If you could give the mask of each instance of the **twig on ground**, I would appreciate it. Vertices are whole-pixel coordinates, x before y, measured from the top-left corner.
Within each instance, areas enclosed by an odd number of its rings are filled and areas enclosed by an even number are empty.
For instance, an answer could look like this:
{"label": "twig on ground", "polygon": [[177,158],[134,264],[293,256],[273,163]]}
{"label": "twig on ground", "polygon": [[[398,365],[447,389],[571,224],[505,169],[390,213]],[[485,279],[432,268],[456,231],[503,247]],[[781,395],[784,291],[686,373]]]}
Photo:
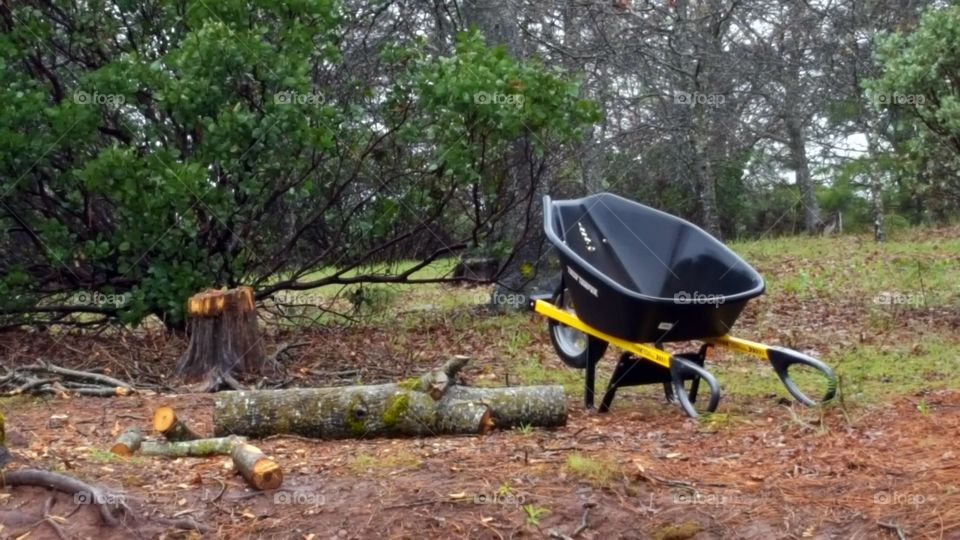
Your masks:
{"label": "twig on ground", "polygon": [[895,532],[895,533],[900,540],[906,540],[906,536],[900,526],[894,523],[889,523],[877,521],[877,525],[883,528],[888,529]]}
{"label": "twig on ground", "polygon": [[61,540],[67,540],[69,537],[54,517],[49,513],[53,505],[55,498],[51,496],[45,502],[43,510],[43,522],[52,528]]}

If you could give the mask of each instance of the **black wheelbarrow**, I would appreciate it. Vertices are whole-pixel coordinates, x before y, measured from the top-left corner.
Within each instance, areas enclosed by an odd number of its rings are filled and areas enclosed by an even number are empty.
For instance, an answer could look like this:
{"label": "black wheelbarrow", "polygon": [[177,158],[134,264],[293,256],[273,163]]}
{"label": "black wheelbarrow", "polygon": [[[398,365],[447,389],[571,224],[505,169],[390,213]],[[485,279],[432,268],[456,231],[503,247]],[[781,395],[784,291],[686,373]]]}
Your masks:
{"label": "black wheelbarrow", "polygon": [[[585,406],[593,408],[596,365],[610,343],[624,350],[601,402],[600,412],[607,412],[618,388],[642,384],[663,384],[668,400],[677,401],[689,416],[715,411],[720,397],[720,385],[703,365],[712,347],[724,347],[768,361],[790,394],[806,406],[834,399],[837,379],[832,369],[816,358],[783,347],[769,346],[728,335],[749,300],[764,293],[764,279],[734,252],[693,223],[609,193],[602,193],[579,199],[554,201],[545,196],[543,209],[546,237],[557,249],[562,267],[562,280],[552,298],[533,299],[533,310],[549,318],[550,337],[557,353],[568,366],[586,370]],[[823,396],[817,400],[807,396],[791,377],[790,369],[797,365],[823,376]],[[663,349],[663,343],[694,340],[704,342],[696,352],[671,354]],[[696,407],[700,381],[707,383],[710,394],[705,407]]]}

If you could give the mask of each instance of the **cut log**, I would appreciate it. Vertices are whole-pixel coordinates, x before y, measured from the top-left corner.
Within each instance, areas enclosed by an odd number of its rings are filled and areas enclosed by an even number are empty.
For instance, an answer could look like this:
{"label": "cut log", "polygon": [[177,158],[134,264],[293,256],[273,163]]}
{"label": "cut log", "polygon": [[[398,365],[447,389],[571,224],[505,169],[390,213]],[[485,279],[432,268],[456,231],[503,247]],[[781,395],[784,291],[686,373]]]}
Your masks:
{"label": "cut log", "polygon": [[181,357],[175,371],[175,376],[186,383],[199,383],[198,391],[215,391],[224,385],[233,387],[237,386],[232,374],[237,373],[248,375],[264,375],[263,348],[258,333],[256,313],[252,289],[247,286],[223,291],[214,289],[192,296],[187,305],[188,326],[190,339],[187,349]]}
{"label": "cut log", "polygon": [[177,417],[174,408],[167,406],[161,406],[155,412],[153,422],[153,427],[155,431],[161,434],[169,441],[174,442],[200,439],[203,438],[191,429]]}
{"label": "cut log", "polygon": [[235,468],[251,486],[259,490],[276,489],[282,484],[283,476],[282,468],[274,460],[267,458],[261,450],[247,443],[244,437],[230,436],[224,437],[165,443],[145,442],[141,445],[141,454],[146,456],[183,457],[205,457],[213,455],[228,455],[232,458]]}
{"label": "cut log", "polygon": [[139,428],[132,427],[125,430],[118,438],[115,444],[112,446],[110,451],[114,454],[126,457],[130,456],[139,449],[142,441],[142,434]]}
{"label": "cut log", "polygon": [[495,424],[503,428],[521,425],[551,427],[564,425],[566,418],[566,399],[562,386],[541,386],[498,388],[467,388],[450,384],[467,360],[461,357],[452,360],[439,370],[420,377],[392,384],[303,389],[226,392],[217,394],[214,409],[214,432],[217,437],[233,434],[258,438],[278,434],[290,434],[323,439],[339,439],[366,436],[426,436],[450,434],[484,434]]}
{"label": "cut log", "polygon": [[281,486],[283,479],[282,469],[276,462],[266,457],[260,449],[244,442],[233,446],[231,454],[235,467],[251,486],[259,490],[277,489]]}

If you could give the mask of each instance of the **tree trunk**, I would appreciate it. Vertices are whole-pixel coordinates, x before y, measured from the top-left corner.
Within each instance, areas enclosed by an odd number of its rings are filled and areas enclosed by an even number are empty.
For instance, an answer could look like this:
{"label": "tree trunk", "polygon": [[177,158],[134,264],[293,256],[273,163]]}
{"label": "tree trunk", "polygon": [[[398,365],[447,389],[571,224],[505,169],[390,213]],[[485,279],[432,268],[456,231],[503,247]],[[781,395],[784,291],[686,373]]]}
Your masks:
{"label": "tree trunk", "polygon": [[696,133],[690,134],[696,178],[695,178],[698,202],[701,215],[701,224],[703,229],[718,239],[723,241],[723,236],[720,224],[715,180],[710,162],[706,152],[706,146],[702,140],[702,136]]}
{"label": "tree trunk", "polygon": [[235,388],[239,386],[233,377],[234,372],[249,375],[263,374],[263,355],[262,344],[258,334],[257,321],[252,289],[247,286],[224,291],[210,290],[193,296],[188,300],[187,311],[189,321],[190,341],[176,368],[175,376],[185,382],[201,382],[200,391],[214,391],[225,385]]}
{"label": "tree trunk", "polygon": [[561,386],[541,386],[494,388],[468,388],[453,384],[455,376],[466,360],[461,358],[452,360],[439,370],[421,377],[393,384],[304,389],[228,392],[218,393],[214,409],[214,431],[217,436],[234,434],[260,438],[276,434],[290,434],[323,439],[336,439],[366,436],[428,436],[450,434],[483,434],[494,425],[503,428],[524,425],[552,427],[564,425],[566,418],[566,398]]}
{"label": "tree trunk", "polygon": [[[884,242],[886,239],[883,200],[883,186],[881,178],[881,173],[875,165],[870,170],[869,188],[872,201],[872,207],[875,242]],[[872,136],[868,135],[868,146],[869,154],[874,163],[876,163],[878,152],[876,139]]]}
{"label": "tree trunk", "polygon": [[816,195],[810,173],[808,159],[805,147],[806,141],[798,118],[792,113],[786,120],[786,129],[788,137],[789,149],[795,172],[795,181],[801,192],[804,214],[805,231],[809,234],[816,234],[820,227],[821,223],[819,206],[816,199]]}

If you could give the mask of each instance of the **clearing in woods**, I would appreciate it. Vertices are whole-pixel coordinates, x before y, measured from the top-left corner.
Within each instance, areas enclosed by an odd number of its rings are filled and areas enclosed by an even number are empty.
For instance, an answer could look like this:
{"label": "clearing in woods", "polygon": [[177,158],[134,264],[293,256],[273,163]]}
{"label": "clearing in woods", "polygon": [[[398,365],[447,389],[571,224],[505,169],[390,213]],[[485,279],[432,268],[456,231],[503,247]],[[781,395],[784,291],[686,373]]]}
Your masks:
{"label": "clearing in woods", "polygon": [[[286,471],[282,490],[255,493],[229,471],[229,458],[117,457],[107,452],[118,434],[129,426],[149,427],[155,407],[169,404],[198,431],[210,433],[213,395],[142,394],[116,398],[2,398],[10,448],[22,464],[66,473],[112,489],[141,514],[192,519],[208,528],[208,533],[177,531],[158,521],[139,526],[142,537],[386,538],[832,538],[960,537],[960,465],[955,441],[960,427],[960,229],[902,231],[885,245],[875,245],[867,237],[801,238],[743,243],[732,246],[767,278],[768,293],[750,304],[738,323],[736,335],[816,353],[840,373],[842,399],[822,409],[805,409],[790,403],[772,370],[751,359],[723,353],[711,361],[725,394],[717,413],[694,421],[664,402],[659,386],[622,389],[610,414],[599,415],[582,410],[582,373],[566,368],[554,355],[541,317],[530,314],[495,316],[479,306],[489,289],[442,286],[373,288],[366,322],[336,326],[264,327],[268,352],[282,342],[305,342],[282,360],[292,386],[320,386],[395,381],[438,365],[455,353],[473,357],[464,378],[473,385],[557,382],[568,388],[570,418],[564,429],[499,431],[486,436],[315,441],[280,436],[256,443]],[[106,368],[112,376],[136,382],[162,384],[186,345],[183,338],[140,329],[87,334],[10,332],[0,335],[0,357],[6,368],[43,359],[79,369]],[[130,529],[102,527],[95,510],[37,487],[0,490],[0,538],[56,538],[56,527],[69,537],[129,538]],[[616,351],[610,351],[601,365],[600,384],[605,384]]]}

